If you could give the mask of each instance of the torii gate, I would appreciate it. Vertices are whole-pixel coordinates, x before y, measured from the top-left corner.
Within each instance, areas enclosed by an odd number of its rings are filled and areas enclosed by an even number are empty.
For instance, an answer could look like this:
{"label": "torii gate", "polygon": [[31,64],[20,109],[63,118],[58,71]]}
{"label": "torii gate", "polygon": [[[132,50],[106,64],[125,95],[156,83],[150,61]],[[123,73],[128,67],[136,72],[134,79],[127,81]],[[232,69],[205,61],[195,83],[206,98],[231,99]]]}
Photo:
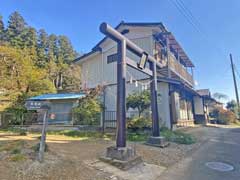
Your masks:
{"label": "torii gate", "polygon": [[[146,144],[157,146],[164,147],[166,144],[164,140],[160,135],[159,120],[159,116],[157,104],[157,73],[156,69],[164,67],[156,59],[147,53],[130,40],[116,30],[106,23],[102,23],[100,26],[100,31],[108,37],[117,42],[117,53],[118,57],[117,62],[117,109],[116,113],[117,121],[117,131],[116,148],[126,148],[126,69],[127,65],[140,71],[150,76],[151,78],[151,82],[150,86],[151,92],[151,99],[152,121],[152,135]],[[129,50],[135,54],[140,57],[140,61],[141,62],[137,63],[126,56],[126,51]],[[146,63],[149,63],[149,68],[146,67]]]}

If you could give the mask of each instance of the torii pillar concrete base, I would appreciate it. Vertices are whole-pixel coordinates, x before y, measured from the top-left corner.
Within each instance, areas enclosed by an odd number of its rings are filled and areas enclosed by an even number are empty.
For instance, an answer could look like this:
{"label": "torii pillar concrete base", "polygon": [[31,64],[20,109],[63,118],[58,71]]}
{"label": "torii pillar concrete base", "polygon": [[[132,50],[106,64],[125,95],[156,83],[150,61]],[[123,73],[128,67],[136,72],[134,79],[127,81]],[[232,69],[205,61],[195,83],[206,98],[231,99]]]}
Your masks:
{"label": "torii pillar concrete base", "polygon": [[118,168],[123,170],[127,170],[143,162],[141,157],[137,155],[134,149],[130,147],[116,147],[112,146],[107,148],[106,155],[102,157],[100,157],[100,161],[101,160],[114,166],[118,167]]}
{"label": "torii pillar concrete base", "polygon": [[145,144],[148,145],[152,146],[159,147],[163,148],[168,146],[169,144],[165,139],[165,138],[161,136],[157,137],[152,136],[150,137],[149,138]]}

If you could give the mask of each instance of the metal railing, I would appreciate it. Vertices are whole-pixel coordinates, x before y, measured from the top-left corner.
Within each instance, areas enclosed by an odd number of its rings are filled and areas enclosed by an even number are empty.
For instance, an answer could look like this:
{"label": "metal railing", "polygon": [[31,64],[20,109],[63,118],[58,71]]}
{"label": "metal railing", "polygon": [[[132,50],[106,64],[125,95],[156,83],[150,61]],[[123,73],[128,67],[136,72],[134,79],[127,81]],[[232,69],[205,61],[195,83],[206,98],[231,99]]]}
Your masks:
{"label": "metal railing", "polygon": [[[105,111],[97,114],[92,118],[87,118],[78,113],[72,112],[68,113],[56,112],[52,113],[48,113],[47,119],[49,125],[57,125],[87,127],[110,128],[116,128],[117,124],[116,111]],[[0,112],[0,127],[17,126],[25,126],[38,125],[42,125],[44,113],[38,112],[28,112],[20,113],[4,112]],[[135,117],[139,117],[138,111],[128,111],[126,114],[127,119],[129,120]],[[142,116],[146,117],[150,119],[151,117],[151,113],[150,111],[146,111],[142,113]]]}
{"label": "metal railing", "polygon": [[[104,128],[116,128],[117,123],[116,112],[117,111],[105,111],[103,117],[103,124]],[[126,114],[127,119],[131,119],[135,117],[138,117],[138,111],[128,111]],[[151,118],[151,114],[150,111],[147,111],[143,113],[142,116],[146,117],[150,119]]]}
{"label": "metal railing", "polygon": [[169,67],[171,70],[172,71],[182,79],[186,81],[188,83],[193,86],[194,84],[193,76],[189,73],[188,72],[176,59],[171,53],[169,56]]}
{"label": "metal railing", "polygon": [[[101,113],[95,114],[97,115],[92,118],[86,118],[82,116],[80,115],[82,114],[72,112],[68,113],[56,112],[50,112],[47,117],[48,121],[48,124],[69,125],[93,126],[100,126],[101,124]],[[41,124],[43,123],[43,117],[44,113],[38,112],[28,112],[20,113],[4,112],[0,112],[0,126],[5,126],[14,125],[25,126]]]}

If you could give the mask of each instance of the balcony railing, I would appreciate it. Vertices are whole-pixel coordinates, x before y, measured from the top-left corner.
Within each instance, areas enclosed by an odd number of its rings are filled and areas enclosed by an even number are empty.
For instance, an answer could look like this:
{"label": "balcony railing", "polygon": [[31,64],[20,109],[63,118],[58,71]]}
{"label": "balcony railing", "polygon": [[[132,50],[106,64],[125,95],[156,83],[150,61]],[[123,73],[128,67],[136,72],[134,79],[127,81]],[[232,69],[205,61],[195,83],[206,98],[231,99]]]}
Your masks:
{"label": "balcony railing", "polygon": [[188,72],[180,63],[181,62],[178,62],[174,56],[170,54],[169,59],[169,67],[172,72],[173,72],[182,79],[186,81],[186,82],[192,86],[194,86],[194,83],[193,76],[189,73]]}

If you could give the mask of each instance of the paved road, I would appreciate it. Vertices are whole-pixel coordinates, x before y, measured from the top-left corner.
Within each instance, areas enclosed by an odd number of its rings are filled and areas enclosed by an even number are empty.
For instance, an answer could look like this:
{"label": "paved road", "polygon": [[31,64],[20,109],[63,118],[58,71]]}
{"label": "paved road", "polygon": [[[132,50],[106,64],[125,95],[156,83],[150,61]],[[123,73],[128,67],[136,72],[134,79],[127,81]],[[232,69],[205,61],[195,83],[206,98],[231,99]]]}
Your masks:
{"label": "paved road", "polygon": [[[172,167],[171,167],[160,176],[158,180],[240,180],[240,128],[233,128],[229,129],[223,128],[207,128],[207,131],[203,134],[199,133],[199,135],[204,136],[209,140],[205,143],[194,153],[190,156],[181,161]],[[234,166],[234,170],[227,172],[221,172],[211,169],[206,166],[206,162],[214,162],[221,162],[230,164],[230,165]]]}

